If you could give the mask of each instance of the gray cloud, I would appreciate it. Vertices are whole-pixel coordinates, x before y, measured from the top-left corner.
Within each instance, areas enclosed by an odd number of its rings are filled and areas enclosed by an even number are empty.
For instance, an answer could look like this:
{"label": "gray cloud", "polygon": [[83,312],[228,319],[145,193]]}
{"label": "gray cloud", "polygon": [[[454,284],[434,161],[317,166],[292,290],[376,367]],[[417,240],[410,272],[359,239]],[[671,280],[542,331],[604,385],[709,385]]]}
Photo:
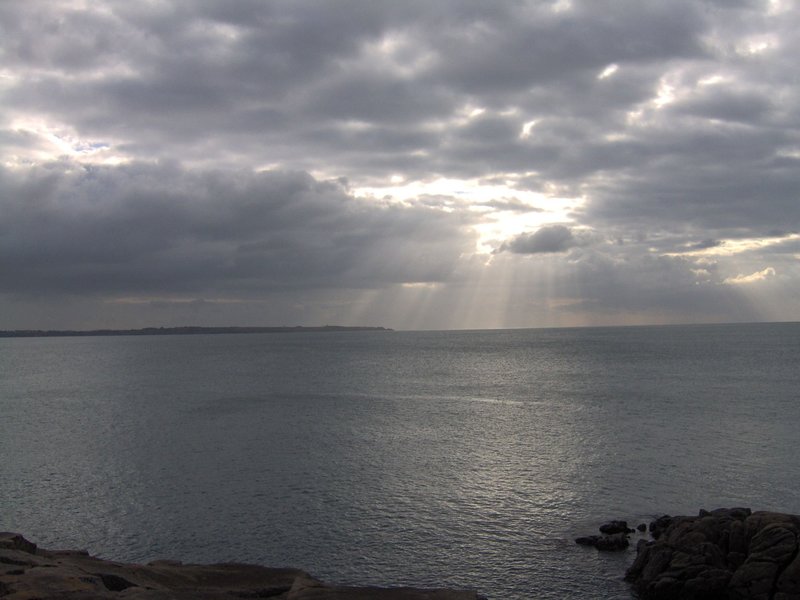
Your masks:
{"label": "gray cloud", "polygon": [[137,163],[116,167],[87,167],[65,162],[38,167],[21,176],[15,171],[0,170],[0,210],[4,216],[0,226],[0,291],[12,294],[68,293],[86,294],[255,293],[263,293],[286,288],[363,287],[448,280],[459,254],[475,243],[464,218],[419,206],[382,205],[353,198],[336,182],[321,182],[301,172],[261,172],[189,171],[174,163],[157,165]]}
{"label": "gray cloud", "polygon": [[718,247],[723,245],[723,241],[712,239],[705,239],[698,242],[690,244],[687,247],[688,250],[700,250]]}
{"label": "gray cloud", "polygon": [[573,10],[554,13],[551,2],[510,4],[504,13],[492,19],[474,20],[466,25],[456,20],[432,38],[442,54],[448,57],[435,72],[437,77],[441,77],[471,93],[517,91],[591,70],[598,70],[615,61],[645,62],[658,59],[697,56],[704,53],[700,38],[704,18],[695,3],[679,2],[669,8],[657,3],[580,1],[572,3]]}
{"label": "gray cloud", "polygon": [[[457,289],[491,279],[501,263],[520,272],[550,260],[552,287],[568,291],[573,312],[630,307],[708,318],[707,307],[731,305],[730,318],[748,312],[742,300],[723,282],[772,268],[777,275],[761,282],[783,318],[800,318],[800,308],[786,296],[796,283],[796,233],[800,232],[800,100],[796,72],[798,12],[788,2],[687,0],[664,2],[633,0],[388,2],[281,0],[271,3],[172,0],[158,3],[96,2],[81,8],[62,2],[0,2],[0,156],[0,289],[5,295],[160,296],[269,298],[288,315],[329,315],[321,307],[349,303],[337,294],[369,290],[405,298],[420,284],[440,286],[428,326],[449,314]],[[421,187],[444,178],[491,182],[510,189],[492,199],[425,191],[406,202],[357,198],[352,189],[388,186],[393,175]],[[480,257],[473,228],[500,218],[520,218],[520,225],[495,235],[503,252]],[[553,214],[561,198],[571,199],[571,214]],[[208,303],[195,311],[233,311],[232,306]],[[540,192],[539,200],[510,200],[529,191]],[[733,241],[754,239],[764,243],[738,247]]]}
{"label": "gray cloud", "polygon": [[543,226],[535,232],[519,234],[509,241],[503,243],[499,249],[500,252],[507,251],[518,254],[534,254],[564,252],[579,245],[580,241],[575,237],[570,229],[562,225]]}

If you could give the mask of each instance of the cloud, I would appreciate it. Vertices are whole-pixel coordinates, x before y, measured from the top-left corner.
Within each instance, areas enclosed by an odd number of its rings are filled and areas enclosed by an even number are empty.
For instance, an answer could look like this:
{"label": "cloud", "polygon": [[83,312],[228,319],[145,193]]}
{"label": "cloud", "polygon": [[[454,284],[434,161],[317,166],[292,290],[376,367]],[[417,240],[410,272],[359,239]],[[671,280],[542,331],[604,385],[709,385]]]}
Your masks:
{"label": "cloud", "polygon": [[711,239],[705,239],[698,242],[692,243],[687,246],[688,251],[703,250],[711,248],[715,248],[723,245],[725,243],[720,240]]}
{"label": "cloud", "polygon": [[539,213],[544,212],[544,209],[526,203],[516,198],[504,198],[502,199],[493,199],[489,201],[481,203],[480,205],[500,211],[504,211],[520,213],[525,213],[534,212]]}
{"label": "cloud", "polygon": [[723,283],[727,284],[736,285],[750,284],[768,279],[776,276],[776,270],[772,267],[768,267],[764,269],[747,275],[742,274],[724,279]]}
{"label": "cloud", "polygon": [[348,194],[339,182],[320,181],[303,172],[188,170],[175,163],[90,167],[66,161],[25,170],[0,169],[0,282],[0,292],[11,294],[165,294],[179,293],[257,294],[287,288],[367,288],[398,283],[447,281],[460,254],[475,245],[466,220],[457,215],[419,205],[394,205],[363,201]]}
{"label": "cloud", "polygon": [[[538,264],[552,294],[566,294],[561,314],[603,313],[625,305],[657,319],[666,314],[708,319],[712,305],[734,307],[724,314],[754,316],[734,297],[744,280],[772,265],[775,314],[800,319],[795,295],[797,239],[800,229],[800,96],[795,79],[800,13],[766,2],[591,0],[486,3],[478,0],[338,1],[87,3],[53,0],[44,12],[35,2],[0,2],[3,66],[0,79],[0,293],[10,296],[99,299],[138,298],[166,303],[176,311],[197,298],[243,301],[197,305],[257,316],[265,297],[290,316],[336,315],[324,307],[352,305],[363,290],[407,299],[415,283],[431,314],[408,322],[450,322],[451,307],[493,280],[496,289],[525,279],[516,326],[544,321],[522,299],[536,296],[543,284],[524,275]],[[4,305],[0,312],[23,316],[25,307]],[[697,261],[714,255],[715,265]]]}
{"label": "cloud", "polygon": [[540,254],[564,252],[572,248],[582,245],[582,241],[575,237],[570,229],[562,225],[543,226],[533,233],[523,233],[502,244],[498,252],[508,251],[516,254]]}
{"label": "cloud", "polygon": [[[4,7],[6,60],[15,70],[3,100],[10,114],[37,114],[43,119],[69,125],[77,136],[111,143],[117,151],[139,159],[180,156],[183,162],[203,162],[209,155],[232,164],[282,164],[290,168],[317,170],[322,164],[334,174],[361,177],[403,168],[413,176],[509,171],[536,164],[554,167],[565,158],[563,136],[542,146],[536,135],[525,145],[518,138],[524,124],[534,117],[582,113],[599,123],[634,99],[642,100],[658,73],[635,76],[636,65],[650,66],[654,60],[702,55],[702,23],[691,3],[670,10],[633,3],[623,5],[576,2],[569,13],[553,13],[547,4],[482,5],[474,2],[406,3],[400,6],[385,2],[324,4],[300,1],[224,8],[215,2],[196,6],[175,2],[134,8],[104,4],[104,10],[73,11],[67,3],[54,3],[46,15],[25,4]],[[598,85],[595,72],[611,61],[622,65],[613,85]],[[461,124],[457,115],[470,102],[488,108],[483,118]],[[425,157],[408,160],[415,151]]]}
{"label": "cloud", "polygon": [[528,3],[505,6],[491,17],[464,23],[455,19],[431,39],[441,54],[446,55],[435,72],[436,76],[470,93],[520,91],[556,80],[564,80],[587,71],[599,72],[612,62],[647,62],[659,59],[698,56],[704,53],[700,42],[703,20],[695,4],[680,2],[673,8],[651,3],[629,2],[603,2],[575,1],[570,11],[554,12],[547,3]]}

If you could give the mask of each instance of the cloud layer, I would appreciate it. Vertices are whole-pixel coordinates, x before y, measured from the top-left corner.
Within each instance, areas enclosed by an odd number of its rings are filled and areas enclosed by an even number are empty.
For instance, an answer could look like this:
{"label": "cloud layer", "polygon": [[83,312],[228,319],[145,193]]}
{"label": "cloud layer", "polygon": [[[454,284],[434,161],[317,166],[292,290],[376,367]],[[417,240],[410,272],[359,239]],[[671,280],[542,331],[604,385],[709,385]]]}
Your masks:
{"label": "cloud layer", "polygon": [[119,167],[83,166],[66,163],[45,164],[22,173],[6,169],[0,172],[0,184],[9,194],[0,200],[0,210],[10,218],[0,224],[0,292],[34,293],[169,293],[182,292],[216,294],[267,293],[286,288],[361,287],[446,281],[461,253],[474,245],[460,217],[421,206],[400,206],[353,198],[339,182],[319,182],[303,172],[191,171],[174,164],[129,164]]}
{"label": "cloud layer", "polygon": [[789,0],[561,1],[325,2],[61,2],[7,2],[0,5],[0,156],[0,328],[47,326],[120,326],[197,321],[242,324],[362,319],[397,327],[457,327],[800,318],[800,97],[796,72],[800,15]]}

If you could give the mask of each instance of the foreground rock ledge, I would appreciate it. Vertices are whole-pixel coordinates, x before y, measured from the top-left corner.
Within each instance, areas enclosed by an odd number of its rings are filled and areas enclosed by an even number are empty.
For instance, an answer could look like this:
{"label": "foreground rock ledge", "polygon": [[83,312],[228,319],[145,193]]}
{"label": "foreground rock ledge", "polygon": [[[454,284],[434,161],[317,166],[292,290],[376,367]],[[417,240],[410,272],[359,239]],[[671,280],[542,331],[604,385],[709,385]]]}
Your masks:
{"label": "foreground rock ledge", "polygon": [[440,589],[432,590],[409,588],[341,587],[326,585],[300,570],[241,564],[185,565],[175,561],[156,561],[146,565],[124,564],[94,558],[81,551],[51,551],[40,549],[21,535],[13,533],[0,533],[0,597],[10,600],[84,600],[93,599],[158,600],[205,600],[255,598],[298,600],[481,600],[476,592]]}
{"label": "foreground rock ledge", "polygon": [[656,541],[640,540],[637,546],[637,557],[626,576],[642,600],[800,600],[800,516],[769,512],[753,512],[745,507],[710,511],[701,510],[697,517],[662,517],[649,526]]}

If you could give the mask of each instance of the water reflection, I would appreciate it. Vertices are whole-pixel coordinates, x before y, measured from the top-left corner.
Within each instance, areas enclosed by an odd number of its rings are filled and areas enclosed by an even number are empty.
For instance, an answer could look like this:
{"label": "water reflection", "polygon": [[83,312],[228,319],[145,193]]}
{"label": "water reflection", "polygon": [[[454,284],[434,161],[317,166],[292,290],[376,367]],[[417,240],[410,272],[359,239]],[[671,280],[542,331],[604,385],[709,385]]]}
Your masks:
{"label": "water reflection", "polygon": [[800,478],[791,458],[798,419],[798,329],[779,330],[757,329],[636,329],[561,331],[226,336],[1,340],[9,360],[0,364],[0,482],[1,528],[23,531],[42,545],[85,547],[121,561],[179,556],[188,561],[238,560],[303,567],[332,582],[476,586],[495,597],[526,599],[535,585],[539,598],[624,597],[628,591],[619,580],[621,557],[600,556],[575,546],[570,539],[603,519],[738,504],[800,512]]}

